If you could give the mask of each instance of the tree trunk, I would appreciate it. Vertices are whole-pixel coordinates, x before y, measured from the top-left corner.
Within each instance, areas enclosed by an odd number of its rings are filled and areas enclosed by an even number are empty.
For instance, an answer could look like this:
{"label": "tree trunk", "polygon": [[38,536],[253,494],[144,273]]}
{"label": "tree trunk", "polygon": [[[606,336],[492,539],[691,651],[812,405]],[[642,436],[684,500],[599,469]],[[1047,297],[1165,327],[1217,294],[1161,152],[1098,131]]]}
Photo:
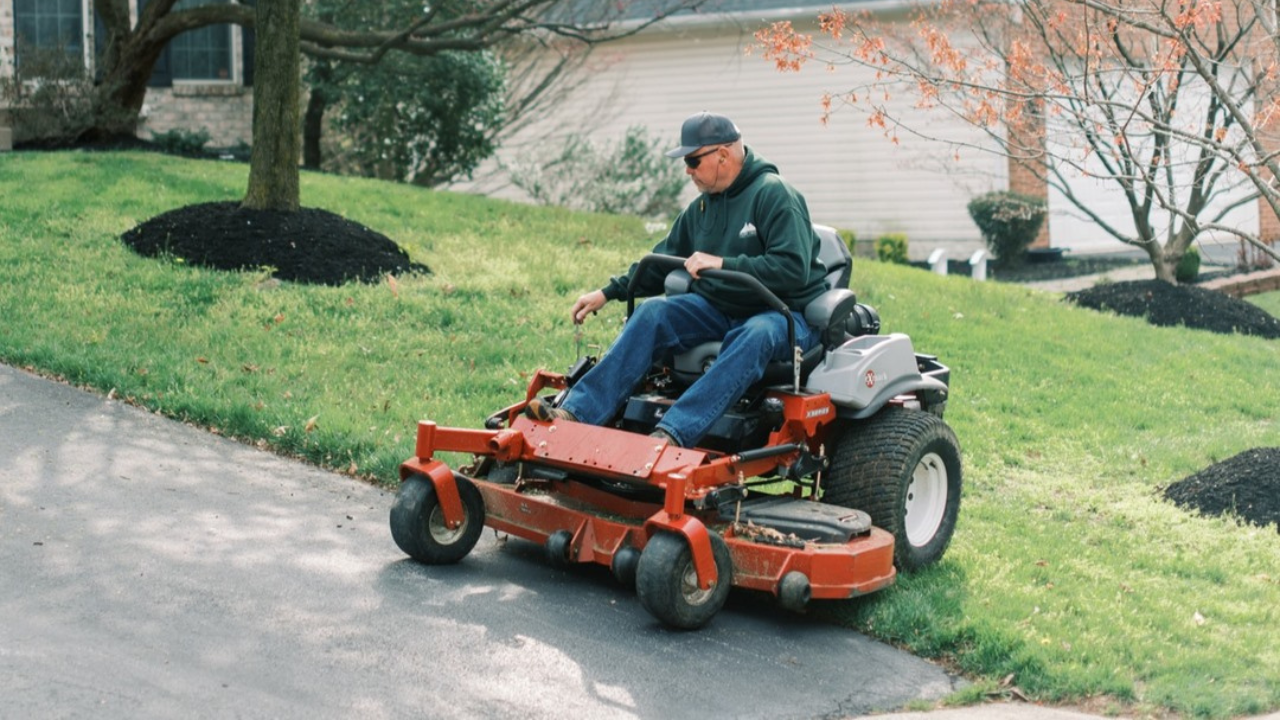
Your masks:
{"label": "tree trunk", "polygon": [[295,211],[300,207],[299,173],[300,131],[300,0],[259,0],[256,10],[257,49],[255,59],[253,137],[248,188],[242,206],[249,209]]}
{"label": "tree trunk", "polygon": [[303,123],[303,168],[320,170],[323,158],[321,143],[323,135],[323,122],[329,99],[324,88],[328,85],[332,78],[332,64],[325,60],[318,60],[315,64],[312,72],[319,86],[312,84]]}
{"label": "tree trunk", "polygon": [[1156,279],[1166,282],[1172,285],[1177,285],[1176,271],[1177,261],[1171,262],[1164,253],[1160,253],[1159,257],[1154,261],[1155,275]]}
{"label": "tree trunk", "polygon": [[95,142],[135,136],[151,73],[167,41],[151,37],[148,33],[135,33],[130,29],[128,6],[120,0],[93,3],[106,31],[102,40],[106,51],[99,60],[98,69],[101,74],[92,93],[91,125],[82,132],[78,140]]}
{"label": "tree trunk", "polygon": [[149,81],[157,53],[148,59],[132,61],[117,66],[96,85],[92,96],[91,123],[75,140],[89,142],[102,142],[137,137]]}
{"label": "tree trunk", "polygon": [[323,119],[327,104],[323,91],[313,88],[310,92],[309,102],[304,116],[303,131],[303,167],[312,170],[320,170],[322,162],[322,153],[321,142],[323,134]]}

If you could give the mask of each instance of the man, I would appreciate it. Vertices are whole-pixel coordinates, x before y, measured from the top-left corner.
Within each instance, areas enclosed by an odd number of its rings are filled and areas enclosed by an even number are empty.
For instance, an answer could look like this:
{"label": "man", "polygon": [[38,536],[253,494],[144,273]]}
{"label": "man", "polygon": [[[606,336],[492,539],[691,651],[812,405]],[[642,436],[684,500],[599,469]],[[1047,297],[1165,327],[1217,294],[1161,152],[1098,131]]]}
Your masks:
{"label": "man", "polygon": [[[702,112],[683,122],[680,147],[666,153],[668,157],[685,159],[687,173],[701,194],[678,216],[668,234],[652,252],[685,258],[684,267],[694,279],[687,294],[652,299],[640,304],[606,355],[571,389],[559,408],[534,399],[527,412],[537,420],[573,420],[598,425],[611,421],[653,364],[669,352],[679,353],[708,341],[723,341],[717,361],[669,408],[652,435],[679,446],[692,446],[761,377],[768,362],[791,359],[785,317],[763,305],[752,291],[725,280],[699,276],[709,268],[740,271],[756,278],[789,306],[795,319],[796,343],[806,350],[817,342],[817,334],[804,322],[803,307],[825,290],[825,269],[818,257],[819,244],[803,197],[778,175],[778,169],[743,145],[739,129],[724,115]],[[576,325],[611,300],[624,299],[636,264],[626,274],[612,278],[604,288],[580,296],[571,310]],[[639,295],[656,295],[662,291],[662,277],[643,277]]]}

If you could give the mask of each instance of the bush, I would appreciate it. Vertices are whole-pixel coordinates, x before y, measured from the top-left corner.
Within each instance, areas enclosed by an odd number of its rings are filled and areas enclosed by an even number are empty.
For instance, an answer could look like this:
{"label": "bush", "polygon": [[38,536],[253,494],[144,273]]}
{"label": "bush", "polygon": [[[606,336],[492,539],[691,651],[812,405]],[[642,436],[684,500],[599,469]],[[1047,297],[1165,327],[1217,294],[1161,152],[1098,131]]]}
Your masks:
{"label": "bush", "polygon": [[988,248],[995,257],[995,265],[1005,267],[1020,264],[1024,257],[1026,249],[1034,240],[1042,227],[1046,214],[1046,204],[1043,199],[1006,191],[996,191],[981,195],[970,201],[967,207],[969,214],[979,229]]}
{"label": "bush", "polygon": [[856,255],[856,249],[857,241],[856,234],[853,230],[837,229],[836,231],[838,235],[846,245],[851,255]]}
{"label": "bush", "polygon": [[559,151],[524,154],[513,164],[506,166],[512,182],[538,203],[594,212],[637,215],[648,218],[674,217],[682,208],[679,196],[687,181],[683,163],[671,161],[662,154],[663,141],[649,137],[647,128],[632,125],[619,143],[598,145],[579,135],[570,135]]}
{"label": "bush", "polygon": [[[447,51],[426,58],[393,51],[373,66],[358,62],[326,61],[313,64],[307,76],[312,88],[333,105],[336,112],[328,114],[334,132],[326,151],[325,169],[434,187],[458,178],[470,178],[477,167],[496,151],[495,134],[508,118],[504,95],[507,84],[506,67],[494,51]],[[340,17],[353,26],[381,22],[372,18],[407,12],[408,2],[341,3]]]}
{"label": "bush", "polygon": [[19,40],[18,53],[22,60],[9,77],[0,76],[0,107],[7,107],[13,127],[15,143],[28,143],[45,147],[69,146],[77,142],[92,128],[131,125],[132,119],[126,111],[106,112],[95,104],[95,94],[106,90],[97,86],[92,76],[86,71],[83,58],[76,52],[69,52],[63,48],[41,48]]}
{"label": "bush", "polygon": [[1189,246],[1178,263],[1175,269],[1175,278],[1180,284],[1193,283],[1198,276],[1201,262],[1201,258],[1197,248],[1194,246]]}
{"label": "bush", "polygon": [[908,264],[908,240],[906,235],[901,233],[892,233],[878,237],[875,245],[876,255],[879,261],[897,264]]}
{"label": "bush", "polygon": [[206,128],[193,132],[182,129],[175,129],[161,133],[152,133],[152,141],[167,153],[196,158],[203,157],[205,153],[205,145],[210,141],[210,135]]}

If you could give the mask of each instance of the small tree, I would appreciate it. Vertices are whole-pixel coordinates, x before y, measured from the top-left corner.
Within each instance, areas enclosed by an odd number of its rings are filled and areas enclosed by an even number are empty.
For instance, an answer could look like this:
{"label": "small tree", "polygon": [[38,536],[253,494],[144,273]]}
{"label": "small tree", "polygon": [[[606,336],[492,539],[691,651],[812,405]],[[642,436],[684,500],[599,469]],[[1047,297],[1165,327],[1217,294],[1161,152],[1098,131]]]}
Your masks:
{"label": "small tree", "polygon": [[681,208],[679,196],[686,183],[684,165],[662,155],[663,141],[650,137],[648,130],[640,126],[631,126],[619,142],[598,145],[580,135],[570,135],[559,149],[525,154],[507,167],[513,183],[538,203],[591,211],[657,218],[674,216]]}
{"label": "small tree", "polygon": [[312,94],[321,93],[333,99],[332,123],[346,147],[328,163],[337,170],[432,186],[469,173],[494,151],[491,129],[504,121],[504,69],[494,53],[481,51],[466,53],[447,52],[430,58],[395,55],[372,67],[328,66],[329,81],[319,80],[319,72],[313,72]]}
{"label": "small tree", "polygon": [[17,138],[21,141],[53,147],[73,144],[97,126],[118,122],[121,118],[104,117],[102,113],[111,111],[95,102],[97,89],[79,54],[72,54],[61,48],[44,48],[32,46],[19,39],[18,52],[22,59],[11,76],[0,76],[0,108],[9,114]]}
{"label": "small tree", "polygon": [[[1253,119],[1273,117],[1276,67],[1274,7],[1245,0],[1192,0],[1172,4],[1151,0],[1028,0],[1011,5],[998,0],[947,1],[917,10],[907,25],[882,22],[868,14],[850,14],[837,9],[820,16],[821,42],[781,22],[756,34],[767,58],[791,72],[811,59],[863,67],[868,81],[826,96],[829,112],[843,105],[866,110],[869,121],[897,140],[901,133],[1001,155],[1032,173],[1112,237],[1146,251],[1160,279],[1175,283],[1175,267],[1192,242],[1204,231],[1229,232],[1263,248],[1259,237],[1226,220],[1233,209],[1263,196],[1274,210],[1280,210],[1280,192],[1270,178],[1280,177],[1280,164]],[[1077,193],[1073,183],[1083,177],[1109,181],[1126,202],[1131,228],[1112,223]],[[966,138],[938,136],[923,107],[962,118],[970,133]],[[915,104],[893,105],[886,99],[904,94],[915,98]]]}
{"label": "small tree", "polygon": [[[96,57],[92,116],[96,121],[76,139],[106,139],[134,135],[154,66],[167,44],[184,32],[213,25],[234,24],[256,30],[253,155],[245,205],[252,208],[295,209],[299,206],[297,160],[300,156],[299,50],[315,58],[376,64],[392,51],[426,57],[446,52],[478,52],[515,36],[545,34],[591,44],[629,36],[678,11],[698,6],[702,0],[666,0],[633,8],[630,3],[575,3],[568,0],[447,0],[417,4],[411,14],[398,15],[377,26],[342,26],[317,20],[301,21],[301,0],[260,0],[255,4],[220,2],[175,10],[178,0],[93,0],[92,7],[102,29],[97,39],[103,50]],[[638,21],[621,27],[619,21],[630,18]],[[130,10],[139,7],[135,23]]]}
{"label": "small tree", "polygon": [[[310,93],[304,120],[304,166],[329,169],[431,186],[468,174],[494,150],[493,129],[506,121],[504,102],[506,68],[493,49],[448,51],[424,57],[392,52],[375,64],[337,59],[316,59],[310,63],[305,77]],[[306,17],[344,26],[384,26],[421,11],[421,0],[387,0],[377,3],[352,3],[346,0],[312,0],[304,10]],[[445,5],[438,10],[442,20],[455,21],[468,9],[465,4]],[[322,144],[324,133],[335,136]]]}

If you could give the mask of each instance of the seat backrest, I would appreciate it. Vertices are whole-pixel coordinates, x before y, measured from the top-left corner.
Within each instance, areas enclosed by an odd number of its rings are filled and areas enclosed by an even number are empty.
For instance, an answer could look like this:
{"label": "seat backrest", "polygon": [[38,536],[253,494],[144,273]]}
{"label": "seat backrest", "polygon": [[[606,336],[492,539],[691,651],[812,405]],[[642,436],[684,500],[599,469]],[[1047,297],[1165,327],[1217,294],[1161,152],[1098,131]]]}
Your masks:
{"label": "seat backrest", "polygon": [[826,281],[828,289],[847,288],[851,279],[852,267],[852,257],[848,247],[843,239],[835,229],[829,226],[821,225],[814,223],[813,228],[820,240],[819,257],[827,269]]}

